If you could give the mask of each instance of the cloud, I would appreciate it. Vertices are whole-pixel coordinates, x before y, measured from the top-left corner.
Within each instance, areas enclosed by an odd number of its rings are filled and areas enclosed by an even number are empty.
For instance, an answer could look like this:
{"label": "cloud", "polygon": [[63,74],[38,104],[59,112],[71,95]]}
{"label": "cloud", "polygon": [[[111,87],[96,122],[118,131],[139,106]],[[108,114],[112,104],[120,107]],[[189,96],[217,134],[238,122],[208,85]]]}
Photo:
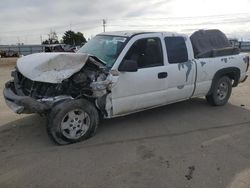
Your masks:
{"label": "cloud", "polygon": [[[2,0],[0,8],[0,21],[1,25],[0,36],[0,43],[16,43],[18,38],[21,42],[36,43],[40,43],[40,35],[46,37],[47,33],[52,29],[56,31],[61,36],[66,30],[70,29],[83,32],[87,37],[102,32],[102,19],[107,19],[107,30],[126,30],[130,29],[151,30],[190,31],[197,28],[204,28],[217,27],[229,33],[236,33],[237,28],[240,36],[241,31],[245,33],[250,29],[249,22],[250,18],[250,14],[244,14],[250,2],[247,0],[238,0],[237,3],[242,6],[236,6],[236,3],[232,3],[225,0],[221,0],[219,4],[215,4],[215,0],[203,0],[202,3],[198,0],[190,0],[186,2],[179,0],[153,0],[149,1],[143,0],[111,0],[107,1],[99,0],[73,0],[75,1],[63,0],[52,1],[46,0]],[[236,13],[243,13],[241,16]],[[226,16],[219,16],[224,13]],[[234,28],[228,27],[234,25]],[[225,7],[218,7],[223,5]],[[210,8],[214,6],[213,10]]]}

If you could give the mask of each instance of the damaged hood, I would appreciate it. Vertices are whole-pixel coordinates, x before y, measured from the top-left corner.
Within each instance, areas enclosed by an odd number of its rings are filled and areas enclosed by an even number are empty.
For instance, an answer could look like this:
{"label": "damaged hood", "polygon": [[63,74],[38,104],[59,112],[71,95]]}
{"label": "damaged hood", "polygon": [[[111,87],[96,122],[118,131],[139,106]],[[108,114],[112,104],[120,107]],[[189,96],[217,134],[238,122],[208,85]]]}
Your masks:
{"label": "damaged hood", "polygon": [[89,55],[85,54],[77,53],[38,53],[22,57],[22,58],[18,59],[17,63],[17,67],[20,73],[24,75],[26,77],[33,81],[45,82],[50,83],[61,83],[63,80],[68,78],[81,69],[86,63],[88,59]]}

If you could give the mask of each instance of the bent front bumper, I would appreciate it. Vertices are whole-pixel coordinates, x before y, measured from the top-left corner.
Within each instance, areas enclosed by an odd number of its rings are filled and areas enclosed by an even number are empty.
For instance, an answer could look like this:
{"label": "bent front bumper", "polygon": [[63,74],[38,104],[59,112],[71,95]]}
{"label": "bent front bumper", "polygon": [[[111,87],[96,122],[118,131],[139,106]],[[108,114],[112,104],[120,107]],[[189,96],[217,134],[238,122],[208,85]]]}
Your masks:
{"label": "bent front bumper", "polygon": [[13,82],[10,82],[6,83],[3,93],[6,103],[14,112],[19,114],[24,113],[28,113],[26,114],[33,113],[43,113],[49,109],[46,105],[39,102],[31,97],[27,96],[20,96],[16,94],[13,88],[14,87],[14,83]]}
{"label": "bent front bumper", "polygon": [[41,99],[37,99],[37,100],[29,96],[23,96],[16,94],[14,84],[13,82],[7,82],[4,89],[3,93],[6,103],[12,111],[19,114],[24,113],[28,114],[32,113],[36,113],[43,114],[50,110],[53,106],[59,102],[71,99],[74,99],[70,96],[61,96],[46,98]]}

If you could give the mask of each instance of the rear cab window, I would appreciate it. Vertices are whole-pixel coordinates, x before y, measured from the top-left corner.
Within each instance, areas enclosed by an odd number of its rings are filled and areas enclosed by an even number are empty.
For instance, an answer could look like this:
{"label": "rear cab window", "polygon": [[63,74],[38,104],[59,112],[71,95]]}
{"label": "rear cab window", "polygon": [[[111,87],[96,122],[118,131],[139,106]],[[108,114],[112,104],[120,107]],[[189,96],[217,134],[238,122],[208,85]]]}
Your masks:
{"label": "rear cab window", "polygon": [[171,37],[165,37],[164,39],[166,47],[168,59],[168,61],[170,64],[179,63],[183,63],[188,61],[188,53],[186,43],[184,37],[178,36],[175,36]]}

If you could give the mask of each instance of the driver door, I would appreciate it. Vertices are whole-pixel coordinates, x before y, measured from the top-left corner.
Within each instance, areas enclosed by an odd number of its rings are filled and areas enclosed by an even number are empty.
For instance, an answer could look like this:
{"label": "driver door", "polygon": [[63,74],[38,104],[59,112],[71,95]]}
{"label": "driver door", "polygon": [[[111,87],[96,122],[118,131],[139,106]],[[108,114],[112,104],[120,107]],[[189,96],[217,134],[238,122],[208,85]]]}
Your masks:
{"label": "driver door", "polygon": [[167,83],[166,79],[168,75],[167,74],[167,68],[164,64],[163,52],[161,35],[157,34],[152,34],[147,37],[137,36],[133,38],[134,40],[130,42],[129,48],[126,54],[121,62],[122,63],[126,60],[132,61],[136,61],[139,69],[135,72],[120,72],[118,81],[112,89],[112,93],[113,115],[115,116],[119,115],[126,114],[155,106],[159,106],[166,101],[166,95]]}

